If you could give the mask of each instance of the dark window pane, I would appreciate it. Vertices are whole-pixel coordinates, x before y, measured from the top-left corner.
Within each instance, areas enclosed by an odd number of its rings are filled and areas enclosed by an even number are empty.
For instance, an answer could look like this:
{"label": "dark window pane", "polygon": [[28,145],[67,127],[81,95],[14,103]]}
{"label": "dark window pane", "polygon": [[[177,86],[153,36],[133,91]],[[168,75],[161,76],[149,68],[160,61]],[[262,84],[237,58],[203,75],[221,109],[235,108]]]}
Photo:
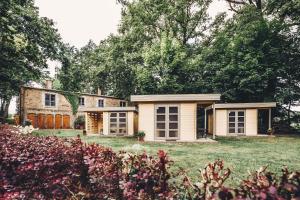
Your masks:
{"label": "dark window pane", "polygon": [[244,117],[238,117],[238,122],[244,122]]}
{"label": "dark window pane", "polygon": [[244,111],[239,111],[238,114],[238,116],[244,116]]}
{"label": "dark window pane", "polygon": [[55,95],[51,95],[51,101],[55,101]]}
{"label": "dark window pane", "polygon": [[122,128],[126,127],[126,124],[119,124],[119,127]]}
{"label": "dark window pane", "polygon": [[117,129],[110,129],[110,133],[117,133]]}
{"label": "dark window pane", "polygon": [[234,128],[235,127],[235,123],[229,123],[229,127]]}
{"label": "dark window pane", "polygon": [[169,107],[169,113],[178,113],[178,107]]}
{"label": "dark window pane", "polygon": [[243,128],[244,127],[244,123],[238,123],[238,127],[242,127]]}
{"label": "dark window pane", "polygon": [[169,115],[169,120],[172,121],[178,121],[178,115]]}
{"label": "dark window pane", "polygon": [[165,131],[163,130],[158,130],[157,133],[157,137],[165,137]]}
{"label": "dark window pane", "polygon": [[235,133],[235,128],[229,128],[229,133]]}
{"label": "dark window pane", "polygon": [[165,123],[157,123],[157,129],[165,129]]}
{"label": "dark window pane", "polygon": [[110,113],[110,117],[117,117],[117,113]]}
{"label": "dark window pane", "polygon": [[110,122],[117,122],[117,119],[115,118],[110,118]]}
{"label": "dark window pane", "polygon": [[119,122],[126,122],[126,118],[119,118]]}
{"label": "dark window pane", "polygon": [[124,134],[126,133],[126,129],[122,128],[123,129],[119,129],[119,133]]}
{"label": "dark window pane", "polygon": [[99,101],[98,99],[98,107],[104,107],[104,100],[100,99]]}
{"label": "dark window pane", "polygon": [[157,115],[157,121],[165,121],[165,115]]}
{"label": "dark window pane", "polygon": [[178,137],[178,131],[169,131],[169,137]]}
{"label": "dark window pane", "polygon": [[229,116],[235,116],[235,112],[231,111],[230,113],[229,111]]}
{"label": "dark window pane", "polygon": [[229,117],[229,122],[235,122],[235,118],[233,117]]}
{"label": "dark window pane", "polygon": [[119,117],[126,117],[126,113],[119,113]]}
{"label": "dark window pane", "polygon": [[165,113],[165,107],[158,107],[157,112],[158,113]]}
{"label": "dark window pane", "polygon": [[170,123],[169,125],[169,129],[178,129],[178,123]]}

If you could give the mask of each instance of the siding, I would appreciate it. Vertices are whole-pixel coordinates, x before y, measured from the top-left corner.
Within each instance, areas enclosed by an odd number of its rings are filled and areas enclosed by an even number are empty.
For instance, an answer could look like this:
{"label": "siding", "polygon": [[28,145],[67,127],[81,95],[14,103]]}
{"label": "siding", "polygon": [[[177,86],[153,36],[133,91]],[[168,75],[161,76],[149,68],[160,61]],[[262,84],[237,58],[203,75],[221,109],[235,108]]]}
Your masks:
{"label": "siding", "polygon": [[247,109],[246,112],[245,127],[246,125],[246,135],[249,136],[257,135],[258,124],[257,117],[258,119],[257,113],[257,109]]}
{"label": "siding", "polygon": [[138,125],[139,131],[144,131],[145,133],[145,140],[148,141],[153,141],[154,139],[154,104],[139,104],[139,110],[138,119],[139,127]]}
{"label": "siding", "polygon": [[127,134],[129,135],[133,135],[134,133],[134,113],[132,112],[128,112],[127,115]]}
{"label": "siding", "polygon": [[227,119],[227,110],[225,109],[221,109],[219,110],[220,109],[216,110],[216,135],[219,136],[226,136],[228,131],[227,126],[228,128],[227,122],[228,124]]}
{"label": "siding", "polygon": [[105,135],[109,135],[109,113],[107,112],[103,112],[103,134]]}
{"label": "siding", "polygon": [[180,141],[194,141],[196,138],[196,114],[197,104],[195,103],[183,103],[181,104],[180,105],[180,120],[179,124],[180,132]]}

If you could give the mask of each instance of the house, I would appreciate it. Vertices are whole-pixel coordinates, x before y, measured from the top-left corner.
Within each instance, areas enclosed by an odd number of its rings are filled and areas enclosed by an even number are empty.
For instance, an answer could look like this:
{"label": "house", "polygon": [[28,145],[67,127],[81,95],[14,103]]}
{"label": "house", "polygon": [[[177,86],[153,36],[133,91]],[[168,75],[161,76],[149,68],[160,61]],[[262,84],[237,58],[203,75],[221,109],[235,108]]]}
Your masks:
{"label": "house", "polygon": [[75,120],[79,116],[84,116],[85,114],[84,109],[96,109],[110,107],[123,107],[127,105],[127,101],[117,98],[110,96],[102,95],[99,89],[97,94],[90,94],[86,93],[78,94],[79,98],[78,100],[79,104],[77,115],[73,116],[72,107],[63,94],[63,91],[52,89],[52,81],[46,81],[46,88],[38,88],[25,86],[21,87],[19,99],[19,107],[20,121],[25,123],[25,120],[30,120],[33,126],[37,128],[44,129],[63,129],[72,128]]}
{"label": "house", "polygon": [[217,136],[232,136],[239,135],[254,136],[260,134],[265,134],[271,126],[272,116],[271,109],[276,107],[276,103],[272,102],[266,103],[220,103],[220,94],[175,94],[171,95],[131,95],[131,101],[132,107],[113,107],[92,109],[85,109],[86,129],[88,134],[95,133],[101,133],[105,135],[132,135],[137,131],[145,131],[145,141],[195,141],[202,137],[201,131],[205,130],[214,137]]}

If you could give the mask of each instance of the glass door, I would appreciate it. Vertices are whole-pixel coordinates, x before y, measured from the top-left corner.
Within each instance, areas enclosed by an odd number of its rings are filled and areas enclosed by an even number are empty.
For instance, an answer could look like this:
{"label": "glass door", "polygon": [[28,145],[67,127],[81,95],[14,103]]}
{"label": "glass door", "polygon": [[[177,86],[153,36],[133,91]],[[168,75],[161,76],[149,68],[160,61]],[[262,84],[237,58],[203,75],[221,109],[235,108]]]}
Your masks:
{"label": "glass door", "polygon": [[160,105],[156,107],[156,135],[155,135],[157,139],[178,139],[179,137],[179,107],[176,105]]}
{"label": "glass door", "polygon": [[110,127],[109,125],[110,130],[110,134],[117,135],[123,135],[127,134],[127,117],[126,113],[111,112],[113,113],[109,113],[109,117]]}
{"label": "glass door", "polygon": [[245,111],[241,110],[237,110],[233,111],[229,111],[228,116],[228,133],[239,134],[245,134]]}

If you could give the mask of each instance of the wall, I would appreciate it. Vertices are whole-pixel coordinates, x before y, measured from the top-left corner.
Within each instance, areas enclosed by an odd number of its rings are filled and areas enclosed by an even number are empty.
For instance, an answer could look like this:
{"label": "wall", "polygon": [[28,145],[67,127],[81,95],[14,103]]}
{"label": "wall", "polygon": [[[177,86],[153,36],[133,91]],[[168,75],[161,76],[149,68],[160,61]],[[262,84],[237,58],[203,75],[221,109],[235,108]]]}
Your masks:
{"label": "wall", "polygon": [[134,134],[134,112],[127,112],[127,134],[131,136],[135,135]]}
{"label": "wall", "polygon": [[[183,103],[179,104],[179,121],[180,119],[179,126],[179,140],[182,141],[194,141],[196,138],[196,116],[197,104],[195,103]],[[138,123],[139,125],[137,130],[144,131],[146,135],[145,138],[146,141],[154,141],[155,135],[155,104],[153,103],[141,103],[143,104],[139,104]]]}
{"label": "wall", "polygon": [[148,141],[153,141],[154,139],[154,105],[153,103],[150,103],[146,104],[139,104],[138,122],[139,126],[138,127],[139,131],[144,131],[145,133],[145,140]]}
{"label": "wall", "polygon": [[258,117],[257,113],[258,115],[257,109],[247,109],[246,112],[245,127],[246,125],[246,135],[249,136],[253,136],[257,135],[258,125]]}
{"label": "wall", "polygon": [[180,106],[180,122],[179,126],[180,130],[180,141],[192,141],[196,139],[196,120],[197,104],[195,103],[181,103]]}
{"label": "wall", "polygon": [[228,111],[225,109],[217,109],[216,112],[216,135],[219,136],[226,136],[228,131],[228,126],[227,122],[228,124],[227,115]]}
{"label": "wall", "polygon": [[104,112],[103,115],[103,134],[105,135],[109,135],[109,113],[108,112]]}
{"label": "wall", "polygon": [[[257,135],[258,123],[257,109],[245,109],[245,135],[248,136],[253,136]],[[228,109],[216,109],[216,135],[219,136],[224,136],[228,135]],[[230,110],[235,110],[233,109],[229,109]]]}

